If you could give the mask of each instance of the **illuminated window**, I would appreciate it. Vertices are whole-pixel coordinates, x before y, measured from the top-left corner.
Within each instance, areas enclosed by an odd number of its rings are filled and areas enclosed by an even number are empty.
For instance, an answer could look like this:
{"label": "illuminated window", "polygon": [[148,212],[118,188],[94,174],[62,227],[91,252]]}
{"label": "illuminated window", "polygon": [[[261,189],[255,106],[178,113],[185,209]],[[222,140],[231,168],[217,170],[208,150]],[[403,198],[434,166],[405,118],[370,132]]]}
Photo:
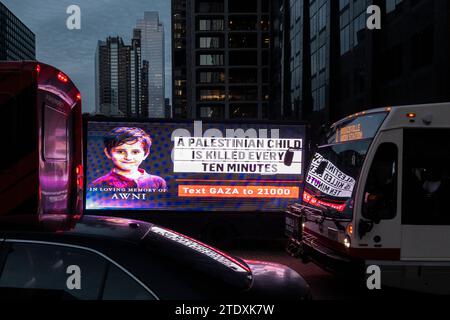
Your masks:
{"label": "illuminated window", "polygon": [[220,89],[201,89],[199,92],[199,100],[202,101],[221,101],[225,100],[225,94],[224,90]]}

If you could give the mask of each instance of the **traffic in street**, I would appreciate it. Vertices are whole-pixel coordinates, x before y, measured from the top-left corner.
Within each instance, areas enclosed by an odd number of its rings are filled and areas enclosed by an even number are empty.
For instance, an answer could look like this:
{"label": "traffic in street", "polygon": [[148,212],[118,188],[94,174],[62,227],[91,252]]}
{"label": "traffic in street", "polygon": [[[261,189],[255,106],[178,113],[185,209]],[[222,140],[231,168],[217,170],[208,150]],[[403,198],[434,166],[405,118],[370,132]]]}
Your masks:
{"label": "traffic in street", "polygon": [[315,301],[378,301],[405,298],[450,298],[450,2],[446,0],[319,0],[173,0],[93,1],[81,0],[72,5],[56,0],[0,0],[0,264],[0,300],[146,300],[176,316],[206,316],[244,314],[263,309],[271,314],[276,303],[294,306]]}

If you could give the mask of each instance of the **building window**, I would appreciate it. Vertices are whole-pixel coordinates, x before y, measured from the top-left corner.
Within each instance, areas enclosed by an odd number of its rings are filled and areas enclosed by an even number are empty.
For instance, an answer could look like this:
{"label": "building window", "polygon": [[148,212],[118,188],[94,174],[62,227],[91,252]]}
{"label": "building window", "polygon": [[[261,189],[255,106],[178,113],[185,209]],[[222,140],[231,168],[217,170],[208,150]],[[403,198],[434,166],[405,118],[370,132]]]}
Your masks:
{"label": "building window", "polygon": [[319,50],[319,72],[325,69],[326,67],[326,46],[322,46]]}
{"label": "building window", "polygon": [[257,71],[259,71],[255,68],[238,68],[234,69],[230,69],[229,72],[229,78],[228,78],[230,83],[257,83]]}
{"label": "building window", "polygon": [[365,28],[366,28],[366,15],[367,14],[363,13],[357,17],[354,21],[354,40],[353,47],[356,47],[359,43],[363,36]]}
{"label": "building window", "polygon": [[229,100],[232,101],[258,101],[258,88],[256,87],[250,86],[252,87],[245,86],[247,87],[230,87],[230,91]]}
{"label": "building window", "polygon": [[213,1],[199,0],[201,1],[197,1],[197,7],[196,5],[197,12],[202,13],[220,13],[224,12],[224,5],[223,1]]}
{"label": "building window", "polygon": [[223,47],[223,42],[221,38],[219,37],[201,37],[200,36],[198,46],[199,44],[199,48],[219,48]]}
{"label": "building window", "polygon": [[230,108],[230,118],[233,119],[254,119],[258,118],[258,105],[256,104],[239,104],[237,105],[231,105]]}
{"label": "building window", "polygon": [[257,60],[257,52],[255,51],[230,51],[229,56],[229,65],[232,66],[238,66],[243,65],[241,66],[252,65],[257,65],[258,61]]}
{"label": "building window", "polygon": [[325,3],[320,9],[318,13],[318,28],[319,32],[326,28],[327,22],[327,6]]}
{"label": "building window", "polygon": [[317,21],[318,23],[317,15],[315,15],[311,18],[310,33],[310,38],[313,39],[317,34]]}
{"label": "building window", "polygon": [[199,92],[199,101],[221,101],[225,100],[225,93],[223,89],[200,89]]}
{"label": "building window", "polygon": [[341,11],[349,5],[349,0],[339,0],[339,5],[340,11]]}
{"label": "building window", "polygon": [[229,12],[243,13],[248,12],[256,12],[257,10],[257,0],[228,0],[228,8]]}
{"label": "building window", "polygon": [[199,79],[200,83],[205,84],[220,83],[224,83],[225,79],[225,74],[224,72],[202,71],[203,72],[199,72]]}
{"label": "building window", "polygon": [[395,11],[400,4],[403,0],[386,0],[386,12],[389,13]]}
{"label": "building window", "polygon": [[200,66],[214,66],[223,65],[224,63],[223,54],[203,54],[199,55],[199,62]]}
{"label": "building window", "polygon": [[318,65],[317,61],[318,56],[317,52],[316,52],[312,54],[311,59],[311,76],[314,77],[317,73],[318,69]]}
{"label": "building window", "polygon": [[224,29],[224,20],[222,19],[210,19],[212,20],[206,19],[203,19],[199,20],[199,25],[198,27],[200,31],[223,31]]}
{"label": "building window", "polygon": [[256,48],[257,46],[257,36],[254,32],[254,34],[250,34],[246,33],[244,34],[238,33],[240,34],[235,34],[231,33],[229,37],[229,47],[232,48]]}
{"label": "building window", "polygon": [[318,98],[318,109],[321,110],[325,109],[326,105],[326,88],[327,87],[323,86],[319,89]]}
{"label": "building window", "polygon": [[350,50],[350,25],[348,25],[342,29],[341,32],[341,37],[340,41],[341,43],[340,47],[341,51],[341,55],[343,55]]}
{"label": "building window", "polygon": [[200,106],[199,109],[199,114],[200,118],[205,119],[221,119],[223,118],[223,114],[224,106],[222,105],[214,105],[212,106]]}
{"label": "building window", "polygon": [[230,16],[229,19],[229,27],[230,31],[254,31],[256,30],[257,22],[257,16],[249,15],[250,16],[245,15],[247,16]]}

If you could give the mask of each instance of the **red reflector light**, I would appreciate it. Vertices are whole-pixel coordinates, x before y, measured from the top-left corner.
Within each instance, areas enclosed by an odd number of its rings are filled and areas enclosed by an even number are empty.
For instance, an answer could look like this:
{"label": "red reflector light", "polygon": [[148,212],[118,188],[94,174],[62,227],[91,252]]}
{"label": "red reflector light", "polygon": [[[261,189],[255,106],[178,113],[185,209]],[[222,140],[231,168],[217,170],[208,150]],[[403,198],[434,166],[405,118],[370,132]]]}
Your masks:
{"label": "red reflector light", "polygon": [[83,187],[83,179],[82,177],[78,177],[77,180],[77,185],[81,190]]}
{"label": "red reflector light", "polygon": [[77,185],[79,188],[83,188],[83,167],[82,165],[78,165],[76,168],[76,176],[77,174],[76,181]]}
{"label": "red reflector light", "polygon": [[39,64],[38,63],[36,66],[36,71],[39,75],[41,68]]}
{"label": "red reflector light", "polygon": [[61,82],[67,83],[68,81],[68,77],[61,72],[59,72],[57,76],[58,80],[63,81]]}
{"label": "red reflector light", "polygon": [[81,95],[79,92],[76,96],[77,101],[80,101],[81,99]]}

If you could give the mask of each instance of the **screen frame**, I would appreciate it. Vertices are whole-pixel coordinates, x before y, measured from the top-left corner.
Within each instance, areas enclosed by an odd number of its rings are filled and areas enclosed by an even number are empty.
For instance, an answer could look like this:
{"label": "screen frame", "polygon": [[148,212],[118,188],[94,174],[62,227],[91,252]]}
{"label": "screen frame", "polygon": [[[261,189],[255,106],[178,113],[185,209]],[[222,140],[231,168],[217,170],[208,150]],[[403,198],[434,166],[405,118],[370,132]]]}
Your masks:
{"label": "screen frame", "polygon": [[[303,139],[305,141],[303,150],[304,156],[302,165],[304,174],[309,160],[311,146],[310,135],[311,127],[309,123],[305,121],[289,121],[277,120],[273,121],[265,120],[215,120],[193,119],[170,119],[150,118],[146,119],[134,118],[126,118],[110,117],[98,115],[83,114],[83,167],[87,170],[87,149],[88,124],[91,122],[102,123],[117,123],[130,122],[140,124],[146,124],[154,122],[158,123],[177,124],[190,124],[196,121],[202,121],[203,124],[240,125],[238,124],[272,125],[303,126],[305,135]],[[182,214],[192,216],[201,216],[207,214],[212,211],[192,210],[187,211],[177,210],[142,209],[143,210],[123,209],[116,209],[112,210],[104,209],[86,209],[87,175],[84,171],[83,180],[84,178],[83,189],[83,210],[84,214],[91,215],[121,217],[123,216],[143,220],[143,212],[154,217],[163,217]],[[265,214],[284,212],[284,208],[277,212],[260,210],[256,211],[213,211],[214,212],[227,215],[256,214]],[[304,185],[304,179],[301,182],[301,192]]]}

